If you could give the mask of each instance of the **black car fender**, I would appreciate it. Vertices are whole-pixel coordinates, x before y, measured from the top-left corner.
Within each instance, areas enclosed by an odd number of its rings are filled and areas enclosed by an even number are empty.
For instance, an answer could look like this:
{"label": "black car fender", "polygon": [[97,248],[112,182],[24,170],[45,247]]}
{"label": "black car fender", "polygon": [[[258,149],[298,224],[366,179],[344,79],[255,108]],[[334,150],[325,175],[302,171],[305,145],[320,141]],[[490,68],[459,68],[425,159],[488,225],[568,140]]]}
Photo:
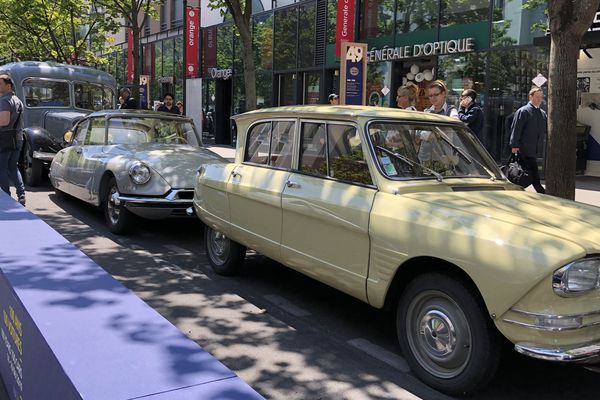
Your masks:
{"label": "black car fender", "polygon": [[[24,141],[29,144],[30,156],[32,156],[34,151],[48,152],[55,153],[59,151],[63,148],[63,144],[56,142],[47,130],[41,127],[28,127],[23,130]],[[25,146],[22,148],[25,149]]]}

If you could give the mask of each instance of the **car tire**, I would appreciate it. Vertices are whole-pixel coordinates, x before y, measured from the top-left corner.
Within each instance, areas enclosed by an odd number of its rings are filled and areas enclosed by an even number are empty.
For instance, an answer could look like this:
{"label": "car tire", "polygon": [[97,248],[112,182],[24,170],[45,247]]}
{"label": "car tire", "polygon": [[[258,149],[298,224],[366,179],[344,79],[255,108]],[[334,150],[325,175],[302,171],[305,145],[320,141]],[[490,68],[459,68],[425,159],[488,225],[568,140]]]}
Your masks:
{"label": "car tire", "polygon": [[225,276],[231,276],[236,274],[240,269],[244,260],[246,252],[246,248],[238,243],[231,240],[221,233],[207,226],[205,228],[205,244],[208,258],[212,268],[217,274]]}
{"label": "car tire", "polygon": [[112,177],[108,182],[106,188],[103,192],[105,197],[102,203],[104,210],[106,225],[112,233],[122,235],[130,232],[133,227],[135,216],[121,203],[116,202],[112,195],[118,195],[118,188],[115,177]]}
{"label": "car tire", "polygon": [[397,311],[397,333],[401,349],[415,375],[428,385],[442,392],[452,395],[470,395],[486,385],[496,372],[500,359],[500,346],[497,332],[488,318],[485,307],[471,287],[458,278],[439,273],[431,273],[419,276],[409,283],[400,299]]}
{"label": "car tire", "polygon": [[25,184],[31,187],[39,186],[43,179],[44,167],[42,161],[33,158],[33,154],[31,146],[29,141],[25,141],[24,156],[24,162],[23,166],[24,172],[23,176]]}

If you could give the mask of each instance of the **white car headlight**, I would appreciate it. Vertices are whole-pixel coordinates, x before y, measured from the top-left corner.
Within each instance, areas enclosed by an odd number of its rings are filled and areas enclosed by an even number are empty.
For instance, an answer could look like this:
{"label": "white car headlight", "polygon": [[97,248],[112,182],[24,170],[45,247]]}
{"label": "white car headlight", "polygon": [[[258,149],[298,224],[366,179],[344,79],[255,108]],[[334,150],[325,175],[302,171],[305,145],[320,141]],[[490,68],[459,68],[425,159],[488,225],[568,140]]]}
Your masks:
{"label": "white car headlight", "polygon": [[139,185],[147,183],[150,180],[151,174],[149,167],[144,164],[144,163],[137,161],[129,168],[129,174],[131,178],[134,183]]}
{"label": "white car headlight", "polygon": [[579,295],[598,288],[600,285],[600,257],[592,257],[573,262],[555,271],[553,275],[553,288],[555,293],[563,297],[569,297]]}

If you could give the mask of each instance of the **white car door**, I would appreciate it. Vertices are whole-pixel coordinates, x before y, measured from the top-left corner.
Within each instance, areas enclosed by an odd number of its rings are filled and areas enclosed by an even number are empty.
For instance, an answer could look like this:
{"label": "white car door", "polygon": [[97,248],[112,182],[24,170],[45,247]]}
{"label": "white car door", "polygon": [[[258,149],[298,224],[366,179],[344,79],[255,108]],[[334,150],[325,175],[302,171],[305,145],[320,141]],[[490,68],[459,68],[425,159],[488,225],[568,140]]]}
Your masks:
{"label": "white car door", "polygon": [[104,155],[103,151],[106,141],[106,125],[105,120],[102,116],[101,118],[94,118],[90,119],[90,126],[85,137],[83,146],[76,150],[76,160],[73,164],[71,180],[74,196],[89,202],[93,199],[93,189],[95,172],[104,162]]}

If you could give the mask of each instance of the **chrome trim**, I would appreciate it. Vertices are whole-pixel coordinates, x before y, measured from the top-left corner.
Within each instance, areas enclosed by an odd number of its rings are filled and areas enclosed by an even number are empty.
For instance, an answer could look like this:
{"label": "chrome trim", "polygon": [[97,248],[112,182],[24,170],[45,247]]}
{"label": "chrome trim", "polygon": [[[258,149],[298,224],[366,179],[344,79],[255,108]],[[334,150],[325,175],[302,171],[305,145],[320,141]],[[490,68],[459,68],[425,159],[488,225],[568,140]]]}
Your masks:
{"label": "chrome trim", "polygon": [[33,151],[33,157],[34,159],[38,159],[44,161],[52,161],[54,158],[55,157],[55,153],[45,152],[37,151]]}
{"label": "chrome trim", "polygon": [[193,205],[193,199],[180,199],[176,198],[179,193],[194,193],[193,189],[175,189],[168,193],[168,195],[164,197],[139,197],[123,195],[119,194],[118,199],[119,201],[124,202],[128,205],[150,205],[154,204],[159,205],[171,205],[179,207],[177,208],[187,205]]}
{"label": "chrome trim", "polygon": [[547,327],[529,323],[507,319],[504,319],[501,321],[511,324],[537,330],[544,331],[554,332],[569,331],[577,330],[594,326],[600,325],[600,321],[592,322],[593,323],[582,324],[578,326],[568,327]]}
{"label": "chrome trim", "polygon": [[577,363],[591,363],[600,361],[600,343],[591,343],[576,345],[572,347],[545,347],[531,343],[515,343],[515,349],[517,352],[533,358],[551,361]]}
{"label": "chrome trim", "polygon": [[193,216],[195,215],[195,211],[193,207],[187,207],[185,211],[188,216]]}
{"label": "chrome trim", "polygon": [[600,310],[597,310],[584,313],[576,314],[557,315],[551,314],[546,314],[531,312],[523,310],[511,308],[510,311],[528,316],[529,316],[558,319],[573,318],[584,317],[598,315],[600,316]]}

